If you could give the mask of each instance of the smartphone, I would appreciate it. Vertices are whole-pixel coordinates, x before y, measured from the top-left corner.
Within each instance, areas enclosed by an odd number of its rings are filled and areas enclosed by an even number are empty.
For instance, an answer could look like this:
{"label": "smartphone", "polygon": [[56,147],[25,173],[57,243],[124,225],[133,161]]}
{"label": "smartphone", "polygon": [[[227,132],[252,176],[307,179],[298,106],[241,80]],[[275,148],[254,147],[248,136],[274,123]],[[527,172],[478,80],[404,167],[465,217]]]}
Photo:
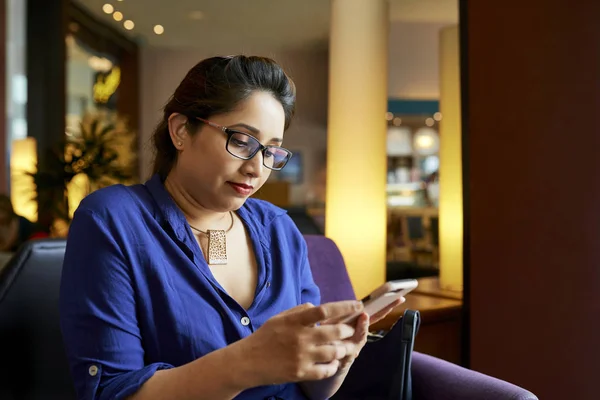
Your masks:
{"label": "smartphone", "polygon": [[[373,291],[367,296],[361,300],[364,305],[364,312],[370,316],[374,315],[413,290],[418,287],[418,281],[414,279],[407,279],[405,280],[401,280],[389,281],[384,284]],[[362,313],[359,313],[346,318],[341,322],[346,323],[351,323]]]}

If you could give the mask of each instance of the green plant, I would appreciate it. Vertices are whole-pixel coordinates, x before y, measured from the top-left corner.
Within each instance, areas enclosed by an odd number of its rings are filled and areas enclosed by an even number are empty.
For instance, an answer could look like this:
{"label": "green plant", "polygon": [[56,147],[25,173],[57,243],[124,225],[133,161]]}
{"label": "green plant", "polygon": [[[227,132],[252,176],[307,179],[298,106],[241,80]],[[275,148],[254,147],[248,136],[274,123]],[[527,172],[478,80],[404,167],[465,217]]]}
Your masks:
{"label": "green plant", "polygon": [[61,219],[68,222],[70,218],[68,199],[68,192],[69,184],[75,176],[82,174],[86,175],[88,179],[87,193],[112,184],[129,182],[134,178],[136,161],[132,156],[135,152],[135,134],[128,129],[125,123],[117,118],[99,113],[84,116],[77,132],[70,132],[48,152],[43,164],[38,163],[37,173],[27,173],[33,180],[36,188],[34,200],[38,203],[39,214],[46,213],[43,223],[52,224],[54,220]]}

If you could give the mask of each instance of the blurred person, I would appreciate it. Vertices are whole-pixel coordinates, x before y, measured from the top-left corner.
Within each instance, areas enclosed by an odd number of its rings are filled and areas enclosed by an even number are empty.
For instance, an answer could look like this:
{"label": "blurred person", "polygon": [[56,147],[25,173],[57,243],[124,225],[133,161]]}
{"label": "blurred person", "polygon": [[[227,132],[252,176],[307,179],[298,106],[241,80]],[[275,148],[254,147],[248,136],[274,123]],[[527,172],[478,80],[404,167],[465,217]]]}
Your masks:
{"label": "blurred person", "polygon": [[30,240],[42,238],[48,236],[48,232],[39,225],[31,221],[26,218],[15,213],[10,197],[3,194],[0,197],[0,252],[15,252],[21,245]]}
{"label": "blurred person", "polygon": [[[313,280],[304,239],[286,212],[264,201],[250,198],[265,182],[273,170],[283,169],[292,154],[281,145],[295,110],[295,85],[275,61],[260,57],[235,56],[210,58],[200,62],[189,71],[165,106],[163,116],[154,133],[154,175],[144,185],[117,185],[96,191],[84,199],[75,214],[69,232],[60,293],[61,327],[78,399],[212,399],[327,399],[337,391],[366,341],[369,324],[382,319],[399,301],[369,319],[360,302],[350,301],[320,304],[320,292]],[[339,323],[343,316],[363,312],[353,325]]]}

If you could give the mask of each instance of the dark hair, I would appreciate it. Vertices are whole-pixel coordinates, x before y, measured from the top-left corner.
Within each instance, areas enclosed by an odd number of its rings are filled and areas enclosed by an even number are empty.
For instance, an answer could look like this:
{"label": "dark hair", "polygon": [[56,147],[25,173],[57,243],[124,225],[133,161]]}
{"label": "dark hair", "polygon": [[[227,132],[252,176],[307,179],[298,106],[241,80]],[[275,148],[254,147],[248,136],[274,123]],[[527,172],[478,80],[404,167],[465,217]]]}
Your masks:
{"label": "dark hair", "polygon": [[272,59],[261,57],[238,56],[209,58],[200,62],[192,68],[181,82],[164,108],[163,118],[156,128],[153,137],[155,155],[153,172],[158,174],[164,180],[177,160],[177,151],[173,144],[169,134],[168,121],[170,114],[177,113],[184,115],[188,118],[187,127],[190,134],[195,133],[201,124],[195,117],[207,119],[214,115],[233,111],[239,103],[251,96],[256,91],[268,92],[282,104],[285,115],[285,130],[289,127],[295,108],[296,89],[293,81],[286,75],[281,66]]}

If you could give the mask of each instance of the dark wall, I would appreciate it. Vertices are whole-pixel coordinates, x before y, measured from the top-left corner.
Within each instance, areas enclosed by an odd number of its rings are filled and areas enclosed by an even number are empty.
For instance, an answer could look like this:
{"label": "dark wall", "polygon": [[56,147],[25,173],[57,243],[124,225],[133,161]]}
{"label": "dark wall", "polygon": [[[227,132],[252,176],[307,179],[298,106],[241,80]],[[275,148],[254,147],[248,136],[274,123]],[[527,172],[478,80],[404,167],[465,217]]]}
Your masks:
{"label": "dark wall", "polygon": [[597,370],[600,365],[600,211],[600,56],[600,2],[589,0],[574,3],[540,0],[498,2],[463,0],[463,49],[468,73],[464,82],[465,138],[466,232],[466,277],[470,315],[470,366],[474,369],[511,381],[532,390],[542,399],[597,399]]}
{"label": "dark wall", "polygon": [[64,136],[65,130],[65,72],[66,53],[65,38],[69,0],[28,0],[27,7],[27,77],[28,81],[27,90],[28,94],[27,111],[28,135],[36,139],[38,146],[38,158],[42,168],[46,163],[46,154],[49,148]]}

